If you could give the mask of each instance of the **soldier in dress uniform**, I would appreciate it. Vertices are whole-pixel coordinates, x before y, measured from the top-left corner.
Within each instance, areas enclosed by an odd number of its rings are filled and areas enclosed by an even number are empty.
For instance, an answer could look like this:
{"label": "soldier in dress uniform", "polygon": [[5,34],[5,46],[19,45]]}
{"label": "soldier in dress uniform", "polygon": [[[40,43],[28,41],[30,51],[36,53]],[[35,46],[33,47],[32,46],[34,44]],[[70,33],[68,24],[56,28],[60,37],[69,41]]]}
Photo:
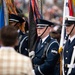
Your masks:
{"label": "soldier in dress uniform", "polygon": [[[65,20],[66,29],[67,39],[67,40],[64,47],[64,52],[63,50],[64,54],[64,73],[63,71],[64,75],[75,75],[75,69],[74,64],[75,62],[72,61],[75,61],[75,60],[73,60],[71,59],[75,56],[73,56],[75,43],[75,17],[67,16]],[[74,53],[74,55],[75,55],[75,54]],[[75,58],[74,57],[74,59],[75,59]],[[72,62],[74,63],[71,63]]]}
{"label": "soldier in dress uniform", "polygon": [[12,25],[16,27],[19,33],[19,45],[15,47],[18,52],[24,55],[28,56],[28,35],[26,35],[25,30],[25,26],[27,22],[21,17],[17,15],[13,14],[9,14],[9,25]]}
{"label": "soldier in dress uniform", "polygon": [[[40,37],[39,42],[38,40],[34,50],[35,54],[32,60],[33,65],[34,69],[36,75],[59,75],[59,63],[57,62],[59,57],[58,51],[59,45],[57,41],[58,40],[56,40],[52,38],[51,38],[49,34],[51,29],[51,25],[54,25],[54,23],[48,21],[43,19],[38,19],[36,20],[37,26],[37,32],[39,39]],[[41,41],[41,45],[40,43]]]}

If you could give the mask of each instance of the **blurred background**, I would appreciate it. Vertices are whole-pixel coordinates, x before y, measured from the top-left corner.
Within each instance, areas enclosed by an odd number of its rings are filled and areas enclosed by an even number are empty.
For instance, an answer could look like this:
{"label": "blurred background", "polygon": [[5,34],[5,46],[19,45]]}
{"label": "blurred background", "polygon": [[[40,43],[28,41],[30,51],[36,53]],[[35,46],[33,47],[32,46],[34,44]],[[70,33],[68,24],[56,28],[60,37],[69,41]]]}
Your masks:
{"label": "blurred background", "polygon": [[[39,4],[39,10],[40,10],[40,7],[42,6],[42,9],[41,10],[42,10],[42,13],[41,13],[44,19],[53,21],[53,22],[57,22],[58,24],[62,24],[62,16],[63,16],[63,13],[62,12],[63,12],[63,2],[64,0],[38,0],[39,3],[40,3],[40,1],[42,1],[42,4]],[[14,0],[14,3],[15,3],[16,7],[19,9],[20,9],[20,12],[23,13],[27,18],[29,15],[28,14],[29,14],[29,2],[30,0]],[[41,6],[40,5],[41,5]]]}
{"label": "blurred background", "polygon": [[[64,4],[64,0],[37,0],[38,2],[38,7],[40,12],[44,19],[51,21],[57,24],[55,25],[57,26],[54,26],[51,33],[50,34],[52,37],[58,40],[58,42],[60,42],[61,34],[62,23],[63,17],[63,9],[64,5],[62,4]],[[29,1],[31,0],[14,0],[14,3],[17,8],[18,8],[20,13],[24,14],[25,18],[26,16],[28,20],[29,16]]]}

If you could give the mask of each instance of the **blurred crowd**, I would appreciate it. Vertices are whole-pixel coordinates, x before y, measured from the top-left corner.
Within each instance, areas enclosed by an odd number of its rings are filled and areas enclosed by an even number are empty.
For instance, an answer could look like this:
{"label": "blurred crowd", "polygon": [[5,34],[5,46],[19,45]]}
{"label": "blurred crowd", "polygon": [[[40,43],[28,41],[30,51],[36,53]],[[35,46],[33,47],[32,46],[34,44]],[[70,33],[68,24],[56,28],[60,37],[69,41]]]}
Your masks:
{"label": "blurred crowd", "polygon": [[[57,22],[58,24],[61,24],[62,23],[62,15],[64,15],[62,14],[63,8],[62,7],[63,7],[63,0],[40,0],[40,1],[42,1],[43,4],[42,4],[42,10],[41,9],[44,19],[47,19],[47,20],[52,20],[53,22]],[[14,0],[14,2],[16,6],[18,9],[21,9],[23,14],[25,14],[28,17],[28,12],[29,12],[29,0]],[[61,3],[59,4],[59,3]],[[38,0],[39,1],[39,0]],[[41,7],[41,6],[40,7]]]}
{"label": "blurred crowd", "polygon": [[[58,35],[62,34],[61,33],[62,19],[63,21],[62,15],[63,17],[63,7],[62,9],[63,5],[63,0],[41,0],[42,2],[42,8],[41,12],[42,10],[42,15],[44,19],[45,19],[53,22],[57,25],[53,27],[52,33],[50,33],[53,38],[57,38],[59,37],[60,40],[60,37],[59,36],[57,37],[55,36]],[[22,13],[28,18],[29,13],[28,15],[29,11],[29,0],[14,0],[15,4],[18,9],[21,9],[20,13],[21,12]],[[38,0],[38,1],[39,1],[40,0]],[[40,5],[40,7],[41,7],[41,6]],[[60,29],[59,30],[59,28],[60,28]]]}

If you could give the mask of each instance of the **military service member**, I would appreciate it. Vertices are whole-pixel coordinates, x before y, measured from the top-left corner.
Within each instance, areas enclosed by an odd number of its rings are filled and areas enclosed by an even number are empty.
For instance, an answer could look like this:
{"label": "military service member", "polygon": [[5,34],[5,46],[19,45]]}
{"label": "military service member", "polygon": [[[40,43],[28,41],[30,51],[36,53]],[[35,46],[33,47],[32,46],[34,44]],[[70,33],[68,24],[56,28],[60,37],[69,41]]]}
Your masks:
{"label": "military service member", "polygon": [[59,57],[58,51],[59,45],[57,41],[55,39],[51,38],[49,34],[51,29],[51,25],[54,25],[54,23],[48,21],[43,19],[38,19],[36,20],[37,26],[37,32],[39,38],[40,38],[39,42],[38,40],[34,50],[35,54],[35,55],[32,60],[33,65],[34,69],[36,75],[59,75],[59,63],[57,62]]}
{"label": "military service member", "polygon": [[[75,56],[75,53],[74,53],[74,46],[75,46],[75,17],[68,16],[68,17],[67,16],[65,21],[65,25],[66,25],[66,34],[67,34],[67,40],[64,48],[64,72],[63,72],[65,75],[75,75],[75,67],[74,67],[74,64],[75,62],[73,62],[74,60],[72,59],[74,56],[73,56],[73,52]],[[72,62],[73,62],[73,63]]]}
{"label": "military service member", "polygon": [[24,55],[28,56],[28,49],[27,51],[28,47],[28,35],[26,35],[25,30],[25,26],[26,22],[23,18],[19,16],[14,14],[10,14],[9,17],[9,24],[15,26],[17,29],[19,33],[19,45],[15,47],[18,52]]}

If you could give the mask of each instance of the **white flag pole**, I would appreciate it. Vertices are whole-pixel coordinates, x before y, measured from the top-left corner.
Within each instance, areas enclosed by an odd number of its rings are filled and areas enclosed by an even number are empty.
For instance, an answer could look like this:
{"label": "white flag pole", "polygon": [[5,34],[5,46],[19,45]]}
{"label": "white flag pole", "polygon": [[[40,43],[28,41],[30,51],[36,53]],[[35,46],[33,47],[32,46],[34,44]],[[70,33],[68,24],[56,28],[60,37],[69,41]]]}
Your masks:
{"label": "white flag pole", "polygon": [[59,49],[59,53],[61,53],[60,56],[60,75],[62,75],[63,72],[63,75],[64,75],[64,70],[63,66],[64,64],[64,60],[62,60],[63,58],[63,56],[61,52],[62,52],[63,48],[64,41],[65,35],[65,24],[64,26],[65,20],[65,16],[69,15],[68,12],[69,11],[67,6],[68,0],[64,0],[64,4],[63,13],[63,21],[62,25],[61,36]]}

